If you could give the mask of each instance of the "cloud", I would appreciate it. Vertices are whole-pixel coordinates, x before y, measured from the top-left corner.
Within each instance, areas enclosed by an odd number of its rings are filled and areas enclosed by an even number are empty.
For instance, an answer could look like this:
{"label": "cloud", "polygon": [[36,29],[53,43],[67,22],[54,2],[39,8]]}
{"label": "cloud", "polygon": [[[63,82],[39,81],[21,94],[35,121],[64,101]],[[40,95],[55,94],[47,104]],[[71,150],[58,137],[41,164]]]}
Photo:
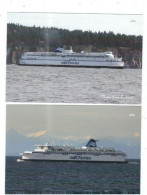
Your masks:
{"label": "cloud", "polygon": [[75,137],[73,136],[66,136],[61,138],[64,138],[66,140],[73,139],[74,141]]}
{"label": "cloud", "polygon": [[28,137],[39,137],[45,134],[47,131],[39,131],[37,132],[31,133],[26,136]]}
{"label": "cloud", "polygon": [[131,113],[130,115],[129,113],[129,117],[135,117],[135,114]]}
{"label": "cloud", "polygon": [[[77,141],[81,139],[80,138],[76,136],[71,136],[73,135],[69,136],[63,136],[62,139],[69,140]],[[60,135],[60,137],[61,137],[61,136]]]}
{"label": "cloud", "polygon": [[[77,136],[69,135],[71,136],[62,136],[62,139],[69,140],[77,141],[81,140],[81,137]],[[83,137],[83,140],[88,140],[92,138],[90,135],[86,135],[88,136]],[[59,138],[58,136],[54,136],[54,137]],[[61,136],[60,137],[61,139]]]}
{"label": "cloud", "polygon": [[91,139],[91,136],[89,135],[87,136],[85,136],[84,139],[87,140]]}
{"label": "cloud", "polygon": [[135,132],[134,135],[134,137],[140,137],[140,134],[137,132]]}
{"label": "cloud", "polygon": [[132,20],[129,22],[133,23],[136,23],[136,20]]}

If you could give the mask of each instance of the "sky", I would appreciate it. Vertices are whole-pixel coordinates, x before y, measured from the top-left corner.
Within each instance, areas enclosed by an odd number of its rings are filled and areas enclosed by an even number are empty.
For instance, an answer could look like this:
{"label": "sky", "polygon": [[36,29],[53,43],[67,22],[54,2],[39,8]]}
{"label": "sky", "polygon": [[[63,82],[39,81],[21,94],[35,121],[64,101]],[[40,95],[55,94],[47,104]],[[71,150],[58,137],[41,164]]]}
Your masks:
{"label": "sky", "polygon": [[112,31],[116,34],[118,33],[122,34],[131,35],[143,35],[143,15],[139,15],[109,14],[77,14],[51,13],[20,13],[14,12],[16,13],[8,13],[7,16],[7,23],[15,23],[27,26],[31,26],[50,27],[65,28],[63,29],[74,30],[78,29],[80,30],[87,31],[91,30],[93,32],[102,32],[106,31],[107,32]]}
{"label": "sky", "polygon": [[95,105],[33,105],[17,105],[7,105],[6,116],[6,127],[8,132],[13,129],[27,137],[38,137],[42,135],[48,134],[52,139],[52,137],[60,139],[71,139],[73,140],[95,138],[98,139],[101,137],[106,137],[111,136],[117,138],[140,138],[141,124],[141,110],[140,106],[125,106]]}

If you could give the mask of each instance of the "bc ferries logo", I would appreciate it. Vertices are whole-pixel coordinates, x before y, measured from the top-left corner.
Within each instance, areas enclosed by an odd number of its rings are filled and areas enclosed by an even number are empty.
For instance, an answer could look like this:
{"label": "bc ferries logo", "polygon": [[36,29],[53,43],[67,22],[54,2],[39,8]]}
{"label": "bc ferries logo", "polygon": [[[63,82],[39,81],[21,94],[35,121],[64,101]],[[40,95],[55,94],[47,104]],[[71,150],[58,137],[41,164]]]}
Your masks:
{"label": "bc ferries logo", "polygon": [[86,157],[78,156],[70,156],[70,159],[73,160],[91,160],[91,157],[84,156]]}
{"label": "bc ferries logo", "polygon": [[66,65],[79,65],[79,62],[73,61],[62,61],[61,64]]}

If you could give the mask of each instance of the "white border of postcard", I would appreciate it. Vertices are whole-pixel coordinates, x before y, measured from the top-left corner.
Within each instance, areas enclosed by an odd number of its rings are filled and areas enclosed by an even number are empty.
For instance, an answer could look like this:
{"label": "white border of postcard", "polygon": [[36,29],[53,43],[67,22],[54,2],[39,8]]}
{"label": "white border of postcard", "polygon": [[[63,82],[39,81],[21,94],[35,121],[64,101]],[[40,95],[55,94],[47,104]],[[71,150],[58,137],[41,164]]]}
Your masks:
{"label": "white border of postcard", "polygon": [[5,111],[6,107],[5,97],[6,87],[6,40],[7,33],[6,24],[6,17],[8,12],[50,12],[54,13],[58,12],[65,13],[99,13],[132,14],[144,14],[144,24],[143,45],[143,66],[142,101],[143,108],[142,109],[142,139],[141,168],[141,194],[147,194],[146,182],[145,175],[146,177],[147,155],[147,143],[146,139],[147,135],[146,131],[147,113],[147,71],[147,67],[145,67],[147,63],[147,30],[146,26],[147,18],[147,14],[145,8],[145,1],[143,0],[99,0],[55,0],[57,1],[49,0],[43,0],[39,1],[33,0],[8,0],[4,1],[0,1],[0,45],[0,63],[1,61],[0,68],[0,129],[1,133],[0,140],[1,147],[0,154],[0,185],[0,194],[5,194],[5,139],[6,119],[6,115]]}

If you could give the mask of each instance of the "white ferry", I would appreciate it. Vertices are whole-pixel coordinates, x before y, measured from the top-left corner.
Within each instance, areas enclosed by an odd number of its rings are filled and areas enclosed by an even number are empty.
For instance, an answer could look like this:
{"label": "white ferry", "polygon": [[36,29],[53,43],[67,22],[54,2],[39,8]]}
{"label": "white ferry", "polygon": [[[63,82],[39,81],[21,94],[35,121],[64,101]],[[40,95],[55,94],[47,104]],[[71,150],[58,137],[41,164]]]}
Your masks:
{"label": "white ferry", "polygon": [[91,139],[90,139],[87,144],[87,145],[81,148],[78,148],[66,146],[53,146],[49,144],[41,145],[36,145],[36,149],[33,151],[25,151],[22,155],[22,159],[19,160],[27,161],[30,160],[37,161],[37,160],[41,161],[45,160],[46,161],[65,161],[84,162],[104,162],[126,163],[126,155],[124,152],[120,151],[116,151],[115,149],[111,148],[101,147],[97,147],[96,142],[99,140]]}
{"label": "white ferry", "polygon": [[122,58],[119,58],[115,57],[111,51],[109,52],[94,52],[86,53],[83,51],[81,51],[81,53],[74,53],[71,46],[69,50],[65,50],[64,48],[59,47],[53,52],[26,52],[22,55],[20,60],[19,61],[19,65],[25,65],[44,66],[49,66],[68,67],[93,67],[98,68],[102,67],[111,68],[124,68],[124,63],[122,60]]}

